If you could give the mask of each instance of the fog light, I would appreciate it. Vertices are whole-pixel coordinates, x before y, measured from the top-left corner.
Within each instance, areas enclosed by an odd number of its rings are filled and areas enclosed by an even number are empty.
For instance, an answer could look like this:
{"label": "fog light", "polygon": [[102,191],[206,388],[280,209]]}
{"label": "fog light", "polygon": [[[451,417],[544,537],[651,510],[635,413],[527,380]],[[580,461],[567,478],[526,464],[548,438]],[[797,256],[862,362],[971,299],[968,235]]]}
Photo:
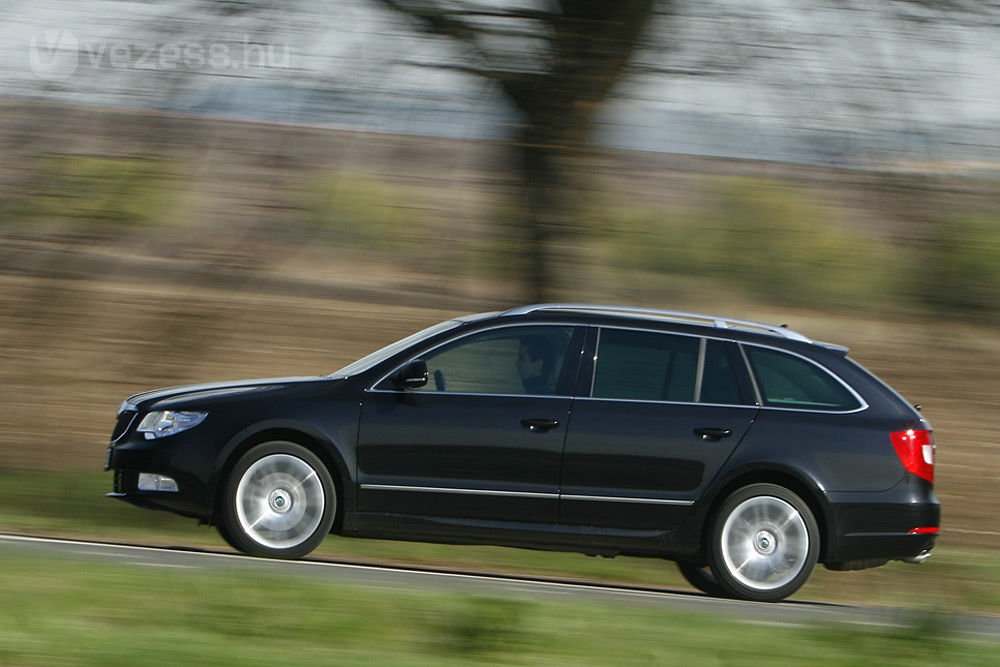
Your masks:
{"label": "fog light", "polygon": [[144,491],[178,492],[178,486],[174,479],[156,474],[144,473],[140,473],[138,479],[138,490]]}

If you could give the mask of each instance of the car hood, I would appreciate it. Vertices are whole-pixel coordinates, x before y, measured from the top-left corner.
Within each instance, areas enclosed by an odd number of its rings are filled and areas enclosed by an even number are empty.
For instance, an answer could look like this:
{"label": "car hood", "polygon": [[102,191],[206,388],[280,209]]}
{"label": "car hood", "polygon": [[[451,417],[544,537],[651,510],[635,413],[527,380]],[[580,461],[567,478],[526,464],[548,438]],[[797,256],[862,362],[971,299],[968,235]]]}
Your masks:
{"label": "car hood", "polygon": [[218,398],[244,393],[318,383],[334,383],[342,381],[343,377],[319,376],[291,377],[269,378],[188,385],[158,389],[133,395],[124,401],[119,411],[128,409],[141,410],[148,408],[154,403],[162,400],[182,398],[192,400]]}

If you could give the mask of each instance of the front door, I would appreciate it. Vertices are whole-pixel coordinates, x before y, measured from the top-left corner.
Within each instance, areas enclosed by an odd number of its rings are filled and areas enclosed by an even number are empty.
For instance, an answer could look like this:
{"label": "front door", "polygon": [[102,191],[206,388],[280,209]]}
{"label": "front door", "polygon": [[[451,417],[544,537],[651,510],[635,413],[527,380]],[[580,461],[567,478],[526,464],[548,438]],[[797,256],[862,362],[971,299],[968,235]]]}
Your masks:
{"label": "front door", "polygon": [[470,334],[418,355],[427,363],[430,379],[425,387],[402,391],[387,378],[366,393],[362,409],[358,448],[359,511],[444,517],[549,523],[557,523],[560,466],[571,403],[571,394],[582,341],[582,329],[553,325],[496,327]]}

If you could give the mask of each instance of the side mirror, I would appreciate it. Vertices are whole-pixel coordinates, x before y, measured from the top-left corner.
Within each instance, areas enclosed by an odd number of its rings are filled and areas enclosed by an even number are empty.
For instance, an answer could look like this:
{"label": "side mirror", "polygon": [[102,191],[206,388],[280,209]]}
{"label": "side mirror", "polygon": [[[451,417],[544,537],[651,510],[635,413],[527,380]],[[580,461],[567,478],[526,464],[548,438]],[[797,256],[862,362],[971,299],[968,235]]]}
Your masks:
{"label": "side mirror", "polygon": [[420,359],[416,359],[409,362],[402,367],[393,374],[392,379],[397,388],[404,390],[422,387],[427,384],[429,375],[426,362]]}

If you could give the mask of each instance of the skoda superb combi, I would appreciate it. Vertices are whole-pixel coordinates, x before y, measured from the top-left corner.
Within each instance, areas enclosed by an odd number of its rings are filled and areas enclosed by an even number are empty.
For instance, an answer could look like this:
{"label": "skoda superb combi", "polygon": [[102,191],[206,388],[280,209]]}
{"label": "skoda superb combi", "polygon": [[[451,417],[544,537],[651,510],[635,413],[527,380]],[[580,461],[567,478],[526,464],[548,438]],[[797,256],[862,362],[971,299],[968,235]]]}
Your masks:
{"label": "skoda superb combi", "polygon": [[389,345],[328,376],[272,379],[190,386],[140,393],[122,402],[107,454],[106,469],[114,471],[114,497],[142,507],[165,509],[214,525],[233,548],[258,557],[299,558],[313,550],[327,534],[577,551],[594,555],[641,555],[675,560],[687,581],[706,593],[764,601],[780,600],[800,589],[818,562],[835,571],[873,567],[895,559],[918,562],[929,556],[939,530],[939,506],[933,491],[934,449],[930,425],[897,393],[847,356],[846,348],[812,341],[784,327],[687,313],[607,306],[547,304],[452,319]]}

